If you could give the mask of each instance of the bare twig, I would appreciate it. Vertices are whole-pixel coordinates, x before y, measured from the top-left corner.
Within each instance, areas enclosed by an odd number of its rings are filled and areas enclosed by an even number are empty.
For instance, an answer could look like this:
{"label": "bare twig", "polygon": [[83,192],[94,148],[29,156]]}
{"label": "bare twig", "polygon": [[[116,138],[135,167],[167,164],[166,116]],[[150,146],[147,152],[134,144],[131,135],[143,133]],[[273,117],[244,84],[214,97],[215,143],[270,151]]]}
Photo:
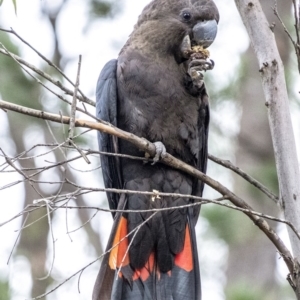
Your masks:
{"label": "bare twig", "polygon": [[[39,56],[45,61],[52,67],[56,70],[57,70],[59,74],[60,74],[74,87],[76,86],[66,75],[62,70],[51,61],[48,59],[41,53],[19,35],[17,33],[12,27],[11,30],[8,30],[0,28],[0,30],[5,32],[13,34],[18,38],[25,44],[29,47]],[[84,99],[88,99],[79,88],[78,90],[79,92]]]}
{"label": "bare twig", "polygon": [[[58,143],[46,144],[37,144],[30,148],[30,149],[23,152],[19,155],[15,157],[8,157],[14,162],[20,160],[30,160],[39,157],[44,156],[56,150],[61,147],[75,152],[74,148],[67,145],[68,141],[67,140],[59,144]],[[103,155],[118,157],[125,158],[142,161],[152,162],[153,160],[148,158],[138,157],[130,155],[123,154],[117,153],[113,153],[98,151],[80,147],[75,144],[80,151],[84,153],[85,156],[94,156]],[[39,154],[34,156],[26,157],[20,157],[27,154],[33,149],[39,147],[54,147],[50,150]],[[63,162],[56,163],[45,160],[47,162],[52,164],[52,168],[68,162],[80,159],[80,156],[78,156],[68,160],[67,159]],[[5,161],[0,167],[3,167],[0,172],[4,173],[8,173],[17,172],[16,170],[5,170],[9,165]],[[20,167],[19,170],[23,171],[44,170],[45,167],[23,168]],[[73,167],[71,168],[79,172],[91,172],[98,169],[102,167],[100,166],[87,170],[83,170],[77,169]],[[0,156],[2,156],[1,154],[0,152]],[[86,151],[86,153],[83,152]]]}
{"label": "bare twig", "polygon": [[[136,230],[136,228],[135,228],[131,231],[121,239],[120,240],[117,244],[115,244],[109,249],[104,253],[91,262],[81,269],[70,276],[62,282],[55,287],[49,291],[35,298],[32,298],[32,300],[42,299],[43,298],[47,295],[58,289],[61,286],[74,277],[79,274],[82,274],[82,272],[96,262],[102,258],[116,247],[124,240],[134,233]],[[152,215],[146,219],[142,224],[145,225],[152,217]]]}
{"label": "bare twig", "polygon": [[[0,227],[1,227],[18,218],[22,216],[26,213],[32,212],[40,208],[38,207],[34,207],[29,210],[26,209],[28,209],[32,206],[29,205],[25,207],[21,212],[14,216],[8,219],[8,220],[1,223],[0,222]],[[20,228],[23,229],[23,228],[24,227]]]}
{"label": "bare twig", "polygon": [[[280,203],[285,215],[285,219],[294,225],[297,230],[300,230],[300,221],[299,217],[300,213],[300,187],[299,182],[300,174],[294,134],[289,107],[289,101],[286,84],[283,64],[279,54],[274,35],[270,29],[269,24],[264,14],[259,0],[235,0],[236,5],[246,28],[259,63],[268,114],[271,133],[274,150],[280,193]],[[288,266],[293,280],[296,287],[295,292],[298,300],[300,300],[300,274],[299,269],[295,268],[300,258],[300,245],[299,240],[294,233],[288,228],[291,244],[295,258],[287,259],[284,253],[283,258]]]}
{"label": "bare twig", "polygon": [[[77,231],[84,227],[86,225],[98,214],[99,210],[95,210],[97,211],[85,222],[79,227],[75,229],[70,231],[67,228],[67,233],[69,234]],[[66,211],[68,210],[69,206],[67,205],[65,205]]]}
{"label": "bare twig", "polygon": [[279,200],[278,197],[267,188],[258,181],[249,175],[238,167],[233,165],[229,160],[223,160],[216,157],[210,154],[209,153],[208,158],[216,163],[221,165],[231,170],[243,178],[261,191],[277,204],[279,204]]}
{"label": "bare twig", "polygon": [[[293,225],[293,224],[285,220],[257,212],[250,208],[243,208],[220,202],[224,200],[230,200],[230,198],[226,196],[213,200],[187,194],[173,193],[164,193],[156,191],[154,192],[137,191],[121,189],[103,188],[83,187],[69,181],[70,180],[65,180],[69,183],[76,187],[82,191],[87,190],[97,192],[106,192],[122,194],[133,194],[146,195],[152,197],[158,197],[156,196],[165,197],[169,197],[178,198],[178,197],[196,200],[198,202],[190,204],[179,206],[167,208],[152,209],[146,210],[138,210],[138,212],[149,212],[179,209],[210,203],[229,208],[235,210],[250,214],[267,219],[274,221],[280,222],[288,225],[295,233],[300,240],[300,234],[297,230]],[[129,212],[127,213],[137,212],[137,210],[115,210],[92,207],[90,209],[97,209],[101,211],[110,212]]]}
{"label": "bare twig", "polygon": [[[219,192],[224,196],[226,195],[230,201],[238,207],[250,210],[253,210],[248,204],[220,183],[198,170],[168,154],[166,154],[161,160],[161,162],[187,173],[199,179]],[[103,121],[98,123],[77,119],[74,126],[79,127],[90,128],[102,131],[106,133],[111,134],[128,141],[140,149],[148,153],[152,156],[155,156],[156,152],[155,145],[145,139],[140,138],[130,133],[128,133]],[[284,259],[290,271],[292,272],[293,268],[292,260],[292,255],[283,242],[265,220],[248,212],[244,213],[265,233],[275,246],[279,252],[283,254],[283,258],[289,257],[290,259]],[[35,117],[60,123],[69,124],[71,118],[64,116],[60,116],[27,108],[0,100],[0,108],[3,108]]]}
{"label": "bare twig", "polygon": [[298,47],[300,46],[300,31],[299,33],[300,27],[300,10],[299,12],[300,6],[300,1],[297,7],[297,2],[296,0],[292,0],[294,11],[295,27],[296,34]]}
{"label": "bare twig", "polygon": [[135,238],[141,227],[145,224],[151,219],[159,212],[157,211],[152,214],[143,222],[137,226],[136,226],[134,230],[135,230],[133,237],[132,237],[130,242],[128,246],[122,259],[121,263],[117,272],[117,276],[119,276],[119,274],[121,271],[123,264],[130,249]]}
{"label": "bare twig", "polygon": [[[13,162],[15,162],[19,160],[29,160],[43,156],[48,154],[56,150],[56,149],[65,148],[70,150],[74,150],[74,148],[67,145],[68,140],[61,143],[58,143],[58,142],[55,137],[50,126],[48,126],[50,133],[53,137],[56,142],[57,143],[43,144],[37,144],[33,145],[30,149],[26,150],[19,154],[15,157],[9,157],[9,159]],[[28,157],[28,156],[24,157],[24,156],[37,147],[53,147],[52,149],[43,153],[37,154],[38,155]],[[99,154],[99,152],[97,151],[92,151],[89,149],[81,149],[81,151],[86,151],[90,153],[91,154]],[[80,133],[74,137],[74,139],[79,137],[88,132],[92,130],[90,129]],[[3,172],[6,168],[8,166],[7,162],[4,162],[4,163],[0,165],[0,167],[7,166],[2,169],[0,171],[1,172]],[[37,168],[20,168],[20,170],[35,170],[39,168]],[[46,124],[48,125],[48,123],[46,119]],[[1,153],[0,154],[0,156],[4,156]]]}
{"label": "bare twig", "polygon": [[[37,180],[31,179],[34,177],[47,170],[61,166],[68,163],[76,160],[82,158],[82,156],[81,155],[69,159],[63,160],[65,161],[58,162],[49,166],[47,166],[40,168],[35,168],[32,170],[39,170],[29,175],[26,175],[23,171],[22,174],[24,173],[24,179],[13,182],[3,186],[0,186],[0,190],[2,190],[6,189],[23,182],[28,181],[32,183],[37,183],[37,182],[41,183],[42,182]],[[20,169],[16,169],[15,168],[16,172],[21,172],[21,170]],[[84,154],[87,156],[90,154],[88,153]],[[60,183],[62,182],[57,182]]]}
{"label": "bare twig", "polygon": [[279,14],[277,4],[277,0],[274,0],[274,5],[273,10],[276,17],[277,17],[281,24],[284,30],[288,36],[294,46],[296,46],[296,43],[291,35],[287,29],[284,23]]}
{"label": "bare twig", "polygon": [[[40,280],[44,280],[48,278],[51,274],[54,265],[55,257],[55,242],[53,230],[51,218],[50,214],[51,210],[51,208],[48,200],[42,199],[43,200],[38,200],[44,202],[47,210],[47,216],[49,229],[51,234],[52,246],[52,260],[50,268],[46,276],[42,277],[43,278],[37,278]],[[36,204],[39,202],[37,201],[33,203]]]}
{"label": "bare twig", "polygon": [[70,144],[80,153],[81,157],[85,160],[87,164],[90,164],[91,163],[86,154],[74,143],[73,139],[69,139],[68,142],[69,140],[69,144]]}
{"label": "bare twig", "polygon": [[31,186],[36,193],[41,197],[43,197],[42,195],[36,188],[33,184],[33,182],[25,173],[18,169],[12,161],[7,157],[2,148],[0,148],[0,150],[2,153],[5,159],[9,165],[15,169],[18,173],[24,177],[24,180],[28,181]]}
{"label": "bare twig", "polygon": [[284,23],[279,14],[277,7],[277,0],[274,0],[274,5],[273,10],[276,17],[277,17],[281,24],[284,30],[288,36],[292,43],[294,47],[298,63],[298,71],[300,74],[300,45],[299,26],[299,12],[297,7],[296,0],[292,0],[294,9],[295,26],[296,36],[296,42],[294,39],[287,29]]}
{"label": "bare twig", "polygon": [[[73,241],[70,235],[68,223],[68,211],[67,207],[65,209],[65,214],[66,228],[66,232],[69,237],[70,241],[73,242]],[[68,204],[71,199],[68,199],[67,203],[66,203],[66,207]]]}
{"label": "bare twig", "polygon": [[[16,239],[15,240],[13,247],[11,251],[8,259],[7,264],[8,265],[13,253],[19,239],[21,234],[21,229],[18,234]],[[27,221],[29,214],[28,212],[26,216],[24,219],[22,226],[22,228],[24,227]]]}
{"label": "bare twig", "polygon": [[82,57],[83,56],[79,55],[78,68],[77,73],[76,82],[74,90],[73,98],[71,108],[70,120],[69,129],[69,139],[71,140],[73,139],[75,124],[76,113],[77,99],[77,93],[79,88],[80,80],[81,61]]}
{"label": "bare twig", "polygon": [[[20,57],[8,51],[8,53],[6,50],[0,49],[0,54],[3,54],[12,58],[13,58],[21,64],[24,65],[47,80],[65,92],[65,94],[72,96],[74,95],[74,92],[66,87],[58,80],[51,77],[50,75],[43,71],[37,68],[33,65],[27,62]],[[90,105],[95,106],[95,102],[87,97],[83,98],[82,96],[78,95],[77,94],[77,98],[81,101]]]}
{"label": "bare twig", "polygon": [[[0,42],[0,46],[5,50],[7,55],[11,57],[23,70],[39,84],[44,88],[57,97],[64,102],[72,106],[74,104],[71,102],[67,100],[67,99],[60,95],[55,92],[47,86],[40,80],[35,76],[29,72],[26,68],[22,66],[21,62],[19,62],[13,54],[8,51],[4,45]],[[83,113],[96,120],[98,120],[94,115],[88,112],[86,108],[84,109],[81,108],[76,106],[75,109]],[[77,91],[76,93],[76,97],[75,95],[75,91],[73,97],[73,102],[78,98]],[[1,54],[1,50],[0,48],[0,52]],[[82,104],[84,104],[83,101]]]}
{"label": "bare twig", "polygon": [[[29,227],[46,217],[48,217],[49,214],[51,214],[59,208],[65,204],[63,204],[60,206],[50,207],[53,208],[48,214],[48,212],[42,216],[30,223],[18,230],[16,230],[16,232],[21,231]],[[39,205],[36,203],[36,204],[32,204],[27,206],[27,210],[29,208],[36,208],[34,209],[41,208],[45,208],[47,204]],[[28,211],[24,210],[23,209],[23,213],[19,213],[19,214],[13,218],[16,218],[20,216],[25,212],[27,212],[31,213],[33,210]],[[5,222],[0,224],[0,227],[7,223],[9,222]],[[44,201],[46,199],[39,199],[38,202]],[[51,201],[47,202],[50,203],[50,202]]]}

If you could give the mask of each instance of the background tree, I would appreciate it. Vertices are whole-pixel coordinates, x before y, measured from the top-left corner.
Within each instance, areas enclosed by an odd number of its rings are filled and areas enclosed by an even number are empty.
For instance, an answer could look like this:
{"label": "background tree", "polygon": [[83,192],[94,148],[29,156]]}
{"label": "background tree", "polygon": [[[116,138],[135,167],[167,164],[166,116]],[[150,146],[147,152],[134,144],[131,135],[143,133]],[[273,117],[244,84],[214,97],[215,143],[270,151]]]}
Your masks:
{"label": "background tree", "polygon": [[[264,96],[258,72],[259,68],[252,47],[250,46],[241,58],[240,76],[237,82],[239,88],[235,97],[241,110],[240,130],[237,138],[236,153],[236,164],[277,193],[278,187],[274,155],[267,114],[264,104]],[[282,299],[283,295],[279,291],[277,279],[277,256],[273,249],[273,245],[267,240],[252,226],[251,222],[243,222],[240,214],[231,213],[231,226],[243,224],[243,229],[232,232],[230,239],[227,276],[229,284],[228,288],[241,285],[242,282],[245,286],[245,294],[249,293],[251,287],[255,286],[255,293],[260,293],[255,297],[263,299]],[[236,177],[235,189],[238,194],[242,194],[248,203],[260,211],[276,216],[280,214],[278,207],[266,197],[258,194],[255,188],[246,185],[244,181]],[[270,1],[260,1],[270,24],[275,24],[274,31],[281,57],[285,66],[289,65],[291,49],[288,37],[274,13]],[[286,21],[291,20],[291,5],[279,1],[278,8],[282,18]],[[246,278],[245,274],[252,274],[252,276]],[[244,236],[243,231],[249,233]],[[240,259],[246,257],[248,259]]]}
{"label": "background tree", "polygon": [[[254,57],[250,59],[247,51],[246,57],[242,58],[240,67],[235,68],[231,65],[221,69],[223,77],[232,78],[225,82],[216,82],[219,77],[217,73],[218,67],[228,60],[235,58],[227,52],[225,43],[215,46],[221,49],[222,55],[216,62],[216,68],[207,80],[211,82],[209,88],[212,101],[212,124],[211,129],[210,152],[225,158],[236,159],[233,153],[237,148],[236,160],[237,164],[258,178],[262,175],[262,181],[269,187],[276,189],[276,178],[274,168],[270,159],[272,155],[264,105],[260,93],[253,97],[254,92],[258,91],[261,85],[258,73],[258,67]],[[211,253],[205,257],[208,261],[202,256],[202,279],[211,278],[215,280],[214,285],[220,287],[220,278],[228,280],[227,299],[274,299],[279,294],[282,299],[283,295],[276,291],[280,288],[274,275],[276,269],[274,248],[258,230],[241,213],[215,207],[215,205],[204,209],[202,215],[210,221],[209,234],[204,234],[202,230],[199,249],[201,253],[212,252],[212,248],[216,245],[221,245],[219,252],[225,253],[227,248],[229,257],[227,273],[227,277],[219,276],[223,272],[225,256],[219,256],[216,266]],[[47,219],[45,218],[36,225],[26,229],[21,237],[19,245],[20,253],[27,253],[32,266],[33,284],[32,296],[43,293],[47,288],[52,279],[50,278],[42,283],[34,278],[43,276],[49,270],[50,258],[46,261],[47,248],[50,253],[52,248]],[[54,101],[53,97],[47,98],[29,77],[19,72],[10,58],[5,58],[5,62],[0,61],[0,92],[3,99],[11,99],[26,106],[49,110],[49,101]],[[52,59],[61,69],[68,71],[71,65],[77,65],[77,57],[65,57],[63,50],[63,42],[67,37],[59,33],[58,26],[64,12],[74,6],[68,6],[72,1],[61,1],[61,6],[47,6],[46,2],[42,3],[43,17],[49,20],[52,30],[54,43]],[[53,142],[53,137],[49,132],[49,128],[41,128],[42,122],[33,128],[33,121],[27,117],[21,120],[19,116],[12,115],[13,119],[9,120],[11,140],[20,145],[16,146],[16,150],[9,152],[12,156],[28,148],[29,132],[34,133],[39,126],[38,136],[43,135],[45,143]],[[258,199],[253,206],[258,210],[271,214],[277,214],[277,208],[273,212],[274,204],[268,205],[270,199],[265,199],[258,193],[252,191],[244,198],[248,200]],[[225,15],[225,6],[229,6],[231,11],[235,9],[231,1],[216,1],[217,5],[223,8],[221,19],[219,37],[222,39],[222,31],[226,33],[225,25],[228,21]],[[214,165],[210,163],[210,172],[229,186],[232,184],[232,174],[227,172],[216,174]],[[65,185],[61,191],[59,185],[50,191],[43,188],[38,184],[37,189],[45,196],[75,190]],[[109,2],[95,2],[89,2],[91,10],[86,11],[98,11],[98,7],[104,13],[113,13],[109,8]],[[100,252],[101,246],[89,223],[90,228],[89,241],[85,238],[84,242],[95,247]],[[29,184],[25,185],[26,197],[29,203],[38,197]],[[239,129],[228,132],[220,120],[225,119],[228,126],[234,127],[240,117],[241,123]],[[56,139],[64,139],[60,127],[52,125],[52,130]],[[21,87],[17,92],[15,85],[10,88],[11,79],[19,73],[21,78],[17,85]],[[267,266],[259,269],[259,282],[254,280],[258,259]],[[91,214],[84,210],[79,210],[78,214],[83,224]],[[242,187],[241,183],[236,183],[236,193],[244,196],[248,188]],[[204,295],[209,298],[217,299],[216,292],[211,297],[210,282],[206,290],[204,284]],[[54,163],[65,159],[61,152],[55,152],[55,157],[50,158]],[[289,8],[286,4],[283,8],[279,7],[282,17],[287,10],[287,18],[292,19]],[[267,166],[258,171],[254,168],[258,162],[267,162]],[[250,282],[257,287],[256,291],[249,293],[248,287]],[[60,169],[52,180],[63,177],[64,173]],[[53,225],[58,224],[59,214],[54,212]],[[207,228],[207,223],[202,217],[199,228]],[[1,36],[0,41],[9,48],[10,42]],[[69,114],[69,109],[64,104],[61,108],[63,114]],[[231,287],[231,282],[237,282],[236,278],[244,278],[238,285]],[[212,49],[212,58],[218,57],[217,49]],[[22,103],[27,99],[41,99],[39,103],[32,101]],[[4,65],[6,70],[12,70],[9,74],[2,72]],[[278,24],[275,28],[275,34],[282,27]],[[203,235],[209,236],[207,241],[203,241]],[[274,14],[268,6],[265,11]],[[74,170],[68,168],[68,177]],[[29,258],[34,256],[40,259],[35,261]],[[288,60],[289,55],[281,55],[284,59]],[[224,299],[220,288],[219,298]],[[42,67],[50,73],[50,67]],[[220,238],[226,242],[227,246],[220,242]],[[83,178],[82,173],[78,182],[82,182]],[[82,204],[82,200],[78,198],[76,202]],[[105,48],[105,41],[99,39]],[[82,145],[87,142],[88,138],[82,141]],[[287,45],[286,41],[278,44]],[[254,124],[259,129],[253,130]],[[233,115],[228,116],[229,109]],[[18,97],[11,92],[19,93]],[[256,139],[263,142],[255,143]],[[27,123],[32,127],[26,128]],[[28,166],[24,162],[22,167]],[[262,272],[264,268],[269,272]],[[71,76],[75,77],[74,70]],[[266,179],[271,179],[269,184]],[[218,232],[218,237],[213,233]],[[293,112],[299,114],[299,110]],[[63,280],[55,276],[59,281]],[[209,189],[206,189],[209,196]],[[2,79],[6,81],[4,85]],[[27,95],[28,90],[31,94]]]}
{"label": "background tree", "polygon": [[[49,228],[48,219],[44,217],[47,213],[46,209],[40,209],[28,215],[24,213],[23,217],[22,224],[30,224],[38,220],[37,226],[30,226],[21,232],[20,238],[16,251],[17,256],[21,255],[26,257],[30,265],[32,285],[30,293],[31,298],[45,293],[50,284],[55,280],[51,275],[47,276],[49,268],[47,264],[47,258],[52,256],[53,247],[49,238]],[[15,103],[37,109],[44,110],[48,109],[43,105],[48,101],[54,101],[35,81],[24,74],[16,63],[8,57],[0,56],[0,63],[1,68],[0,77],[0,94],[5,99],[12,99]],[[37,120],[31,120],[22,116],[17,119],[13,115],[8,115],[8,135],[11,142],[15,145],[11,149],[7,149],[9,154],[13,156],[19,153],[23,153],[28,146],[27,139],[31,139],[35,136],[43,137],[40,141],[47,143],[56,142],[53,138],[61,136],[60,129],[55,126],[49,125]],[[58,5],[54,5],[44,0],[40,5],[41,14],[44,19],[48,20],[52,31],[50,36],[52,37],[54,46],[52,51],[53,55],[49,59],[63,71],[74,58],[69,57],[61,50],[61,41],[58,31],[58,23],[61,14],[70,1],[63,1]],[[24,208],[31,204],[33,199],[42,197],[47,198],[53,194],[70,192],[75,189],[71,189],[65,185],[55,184],[54,188],[50,189],[40,184],[33,184],[28,182],[24,184]],[[90,1],[86,3],[88,11],[91,17],[89,22],[86,25],[86,32],[92,24],[92,21],[98,18],[114,15],[117,6],[113,1],[109,2],[103,1]],[[102,246],[100,242],[99,235],[91,225],[91,223],[87,223],[83,228],[88,239],[88,243],[95,253],[99,255],[102,253]],[[5,33],[0,32],[0,41],[10,50],[15,54],[19,54],[18,47],[11,42],[11,37]],[[91,218],[91,213],[86,210],[77,210],[77,216],[81,223],[84,223]],[[36,160],[30,161],[24,160],[20,160],[20,167],[24,169],[37,167]],[[76,176],[70,167],[67,165],[66,169],[62,172],[57,171],[56,176],[63,177],[65,172],[68,172],[74,182],[76,182]],[[65,158],[65,154],[61,152],[55,152],[55,156],[50,158],[55,162],[63,161]],[[80,196],[74,199],[77,204],[86,205],[84,197]],[[52,74],[54,73],[49,66],[45,65],[41,68]],[[67,105],[61,105],[61,109],[64,113],[68,111]],[[44,176],[55,176],[51,171]],[[85,138],[82,138],[82,144],[86,143]],[[55,218],[55,212],[50,216]],[[7,148],[2,143],[1,147]],[[59,79],[63,81],[62,75]],[[45,277],[43,281],[39,279]],[[6,284],[3,288],[7,288]]]}

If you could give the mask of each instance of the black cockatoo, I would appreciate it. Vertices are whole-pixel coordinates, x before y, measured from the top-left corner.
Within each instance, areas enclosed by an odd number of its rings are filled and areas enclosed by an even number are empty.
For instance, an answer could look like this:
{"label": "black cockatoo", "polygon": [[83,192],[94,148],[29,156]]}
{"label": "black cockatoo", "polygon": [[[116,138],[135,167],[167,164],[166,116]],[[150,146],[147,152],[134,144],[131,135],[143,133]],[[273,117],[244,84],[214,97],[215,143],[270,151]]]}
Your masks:
{"label": "black cockatoo", "polygon": [[[205,173],[207,162],[207,145],[209,118],[209,110],[208,97],[203,80],[203,71],[213,68],[213,62],[207,59],[207,48],[213,41],[216,35],[219,16],[217,8],[212,0],[153,0],[144,9],[128,40],[122,49],[117,60],[112,60],[105,65],[98,80],[96,95],[97,100],[96,113],[98,118],[107,121],[120,128],[155,143],[157,150],[156,160],[166,151]],[[189,208],[169,210],[156,213],[150,220],[129,236],[124,237],[151,216],[154,212],[145,212],[113,213],[114,223],[108,244],[107,250],[115,246],[104,258],[93,290],[93,300],[201,300],[201,289],[195,232],[195,227],[201,206],[194,206]],[[101,158],[105,187],[141,191],[156,191],[168,193],[178,193],[202,196],[203,183],[180,171],[158,162],[153,164],[131,159],[102,155]],[[146,210],[154,208],[175,207],[195,202],[189,198],[154,197],[138,194],[123,194],[107,193],[110,208],[124,210]],[[126,154],[142,157],[144,154],[127,141],[99,132],[98,136],[100,151]]]}

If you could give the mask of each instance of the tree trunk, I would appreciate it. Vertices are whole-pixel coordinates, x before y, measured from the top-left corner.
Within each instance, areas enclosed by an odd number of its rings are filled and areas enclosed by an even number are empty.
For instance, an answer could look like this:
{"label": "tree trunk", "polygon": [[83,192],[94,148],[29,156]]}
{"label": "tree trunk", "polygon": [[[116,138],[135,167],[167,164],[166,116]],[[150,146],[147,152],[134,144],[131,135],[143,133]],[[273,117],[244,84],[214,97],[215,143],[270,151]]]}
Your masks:
{"label": "tree trunk", "polygon": [[[242,108],[242,116],[240,126],[240,132],[238,138],[238,146],[236,152],[236,164],[261,181],[275,192],[278,193],[278,184],[275,165],[274,154],[266,109],[257,60],[250,45],[248,49],[244,54],[242,58],[243,64],[243,73],[240,79],[240,86],[239,93],[237,97]],[[246,226],[244,223],[244,237],[229,245],[229,256],[227,274],[229,287],[235,285],[239,282],[246,282],[249,287],[254,286],[263,293],[263,299],[283,299],[278,292],[278,284],[276,280],[276,268],[277,254],[273,245],[248,221]],[[253,188],[239,178],[236,178],[235,188],[237,193],[247,200],[249,204],[257,210],[275,216],[279,215],[279,210],[271,200],[259,193]],[[281,25],[275,17],[269,1],[261,1],[266,15],[270,24],[276,22],[275,32],[277,43],[284,65],[288,63],[290,50],[288,37],[282,29]],[[278,7],[282,18],[285,20],[291,17],[290,12],[290,5],[279,0]],[[238,222],[244,222],[238,217]]]}

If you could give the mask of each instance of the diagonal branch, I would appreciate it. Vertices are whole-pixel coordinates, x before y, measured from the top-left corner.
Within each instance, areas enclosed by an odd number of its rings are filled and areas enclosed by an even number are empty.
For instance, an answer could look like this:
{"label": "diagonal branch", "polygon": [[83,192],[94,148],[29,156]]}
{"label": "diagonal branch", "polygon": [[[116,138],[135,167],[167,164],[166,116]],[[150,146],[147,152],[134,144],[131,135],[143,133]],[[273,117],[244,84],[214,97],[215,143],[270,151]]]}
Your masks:
{"label": "diagonal branch", "polygon": [[[161,160],[161,162],[177,169],[179,169],[201,180],[227,198],[236,206],[248,210],[253,210],[248,204],[220,183],[200,171],[181,161],[170,154],[166,154]],[[106,122],[102,121],[98,123],[79,119],[75,119],[75,126],[94,129],[113,135],[119,138],[124,139],[130,142],[140,149],[148,153],[152,156],[155,156],[156,152],[155,145],[146,139],[137,137],[133,134],[126,132]],[[245,213],[267,236],[272,242],[282,256],[291,274],[294,270],[293,265],[293,258],[290,252],[276,233],[265,220],[245,210]],[[0,108],[13,111],[35,117],[69,125],[70,119],[69,117],[52,114],[28,108],[0,100]]]}
{"label": "diagonal branch", "polygon": [[292,43],[294,47],[296,56],[297,57],[298,67],[298,71],[300,74],[300,46],[299,27],[299,21],[298,12],[296,4],[296,0],[293,0],[294,12],[295,23],[296,37],[296,42],[286,27],[282,19],[279,14],[277,6],[277,0],[275,0],[274,6],[273,9],[275,16],[277,17],[281,24],[285,32],[288,36]]}
{"label": "diagonal branch", "polygon": [[[56,86],[66,93],[65,94],[72,96],[74,95],[74,92],[66,87],[58,80],[50,76],[50,75],[31,64],[20,57],[10,52],[3,49],[0,49],[0,54],[3,54],[12,58],[21,64],[27,67],[36,73]],[[81,95],[77,95],[77,98],[81,101],[90,105],[95,106],[95,101],[92,100],[86,97],[84,99]]]}
{"label": "diagonal branch", "polygon": [[[45,61],[52,67],[61,74],[63,78],[64,78],[74,87],[76,86],[66,75],[62,70],[51,61],[48,59],[41,53],[36,49],[29,43],[25,40],[12,28],[9,30],[1,28],[0,27],[0,31],[1,31],[13,34],[18,38],[26,45],[29,47],[39,56]],[[84,99],[88,99],[79,88],[78,91]]]}
{"label": "diagonal branch", "polygon": [[216,157],[210,154],[209,153],[208,157],[210,160],[218,164],[222,165],[222,166],[231,170],[242,177],[243,178],[261,191],[278,205],[279,201],[278,197],[267,188],[258,181],[246,173],[238,167],[233,165],[229,160],[223,160]]}
{"label": "diagonal branch", "polygon": [[79,55],[78,68],[77,72],[76,81],[75,85],[73,98],[71,106],[70,124],[69,129],[69,139],[72,140],[74,135],[75,120],[76,116],[77,97],[77,93],[79,89],[80,80],[80,76],[81,66],[82,57],[83,56]]}

